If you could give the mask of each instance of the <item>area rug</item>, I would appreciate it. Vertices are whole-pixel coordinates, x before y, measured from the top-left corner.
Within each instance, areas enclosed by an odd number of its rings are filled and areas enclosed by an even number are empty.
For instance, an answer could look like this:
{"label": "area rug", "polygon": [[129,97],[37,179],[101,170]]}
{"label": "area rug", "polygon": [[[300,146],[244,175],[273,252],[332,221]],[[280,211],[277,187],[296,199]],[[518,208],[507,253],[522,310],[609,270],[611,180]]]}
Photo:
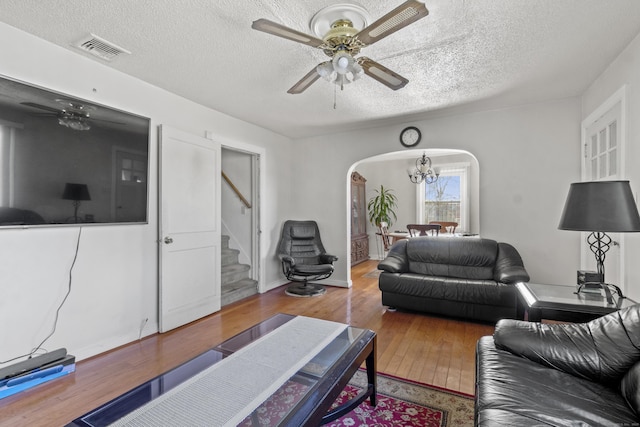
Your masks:
{"label": "area rug", "polygon": [[[377,407],[371,407],[368,400],[346,415],[326,425],[333,427],[456,427],[473,427],[474,401],[472,396],[387,375],[378,373],[377,380]],[[271,399],[260,407],[254,415],[245,419],[241,426],[267,426],[276,424],[305,393],[308,387],[296,382],[289,382]],[[335,407],[359,394],[366,386],[367,380],[365,371],[359,370],[354,376],[347,387],[343,390],[333,406]]]}
{"label": "area rug", "polygon": [[[379,373],[377,377],[377,407],[371,407],[367,401],[343,417],[326,425],[333,427],[380,427],[385,426],[440,427],[460,427],[473,426],[474,418],[474,400],[472,396]],[[337,400],[336,405],[354,397],[367,385],[366,373],[359,370]]]}

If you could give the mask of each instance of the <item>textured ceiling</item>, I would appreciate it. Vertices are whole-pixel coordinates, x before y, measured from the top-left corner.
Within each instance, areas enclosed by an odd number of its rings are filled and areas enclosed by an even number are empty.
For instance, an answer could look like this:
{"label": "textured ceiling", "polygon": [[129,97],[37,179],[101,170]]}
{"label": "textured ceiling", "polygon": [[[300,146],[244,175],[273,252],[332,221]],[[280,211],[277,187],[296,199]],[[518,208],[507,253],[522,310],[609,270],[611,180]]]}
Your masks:
{"label": "textured ceiling", "polygon": [[[92,33],[131,51],[132,55],[122,55],[111,62],[97,61],[206,106],[291,137],[309,136],[350,129],[415,120],[443,110],[460,111],[470,107],[497,107],[579,95],[640,31],[640,0],[435,0],[425,2],[430,13],[427,17],[364,49],[362,53],[409,79],[406,88],[394,91],[366,76],[341,90],[321,79],[300,95],[286,94],[287,90],[315,66],[327,58],[321,50],[253,30],[250,23],[263,17],[311,35],[309,21],[319,9],[345,0],[146,0],[0,0],[0,21],[87,56],[94,57],[76,50],[71,44]],[[372,0],[363,4],[373,21],[403,2]]]}

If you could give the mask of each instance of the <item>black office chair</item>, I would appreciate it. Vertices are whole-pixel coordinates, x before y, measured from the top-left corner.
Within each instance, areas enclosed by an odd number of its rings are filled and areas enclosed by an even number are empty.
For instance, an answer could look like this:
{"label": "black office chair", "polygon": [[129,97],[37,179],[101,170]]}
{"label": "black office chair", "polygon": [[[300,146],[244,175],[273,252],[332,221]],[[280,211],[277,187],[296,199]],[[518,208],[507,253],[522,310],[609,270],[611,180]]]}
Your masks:
{"label": "black office chair", "polygon": [[288,220],[284,224],[280,241],[278,247],[278,255],[282,263],[283,272],[288,280],[299,283],[291,284],[286,290],[286,294],[293,296],[308,297],[322,295],[327,290],[321,285],[307,282],[329,278],[334,271],[333,262],[338,261],[336,256],[327,254],[321,241],[318,227],[316,221],[304,221]]}

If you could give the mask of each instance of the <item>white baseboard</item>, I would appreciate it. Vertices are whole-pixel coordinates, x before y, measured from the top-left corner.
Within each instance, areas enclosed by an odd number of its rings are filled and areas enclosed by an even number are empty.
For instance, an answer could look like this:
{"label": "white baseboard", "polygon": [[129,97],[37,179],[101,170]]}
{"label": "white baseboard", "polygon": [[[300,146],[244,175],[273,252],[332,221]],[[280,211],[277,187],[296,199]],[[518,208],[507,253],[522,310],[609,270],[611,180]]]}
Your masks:
{"label": "white baseboard", "polygon": [[351,287],[351,285],[348,281],[344,280],[338,280],[327,279],[315,282],[313,282],[319,284],[338,287],[349,288]]}
{"label": "white baseboard", "polygon": [[77,349],[68,349],[70,354],[74,355],[76,357],[76,361],[80,361],[106,352],[127,344],[130,344],[141,339],[154,334],[158,332],[159,326],[157,322],[148,322],[144,327],[142,336],[140,336],[135,333],[118,336],[103,342]]}

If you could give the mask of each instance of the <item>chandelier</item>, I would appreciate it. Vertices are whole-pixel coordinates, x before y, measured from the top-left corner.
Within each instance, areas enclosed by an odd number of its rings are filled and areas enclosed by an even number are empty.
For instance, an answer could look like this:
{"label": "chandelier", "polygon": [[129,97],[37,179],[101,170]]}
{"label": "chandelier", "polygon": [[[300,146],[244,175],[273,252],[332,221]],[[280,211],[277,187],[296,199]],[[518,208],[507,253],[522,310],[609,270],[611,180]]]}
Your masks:
{"label": "chandelier", "polygon": [[409,169],[407,170],[409,178],[412,183],[419,184],[424,181],[427,184],[431,184],[437,181],[439,176],[439,172],[435,171],[431,168],[432,163],[430,158],[426,156],[424,152],[421,158],[416,159],[416,165],[413,171]]}

